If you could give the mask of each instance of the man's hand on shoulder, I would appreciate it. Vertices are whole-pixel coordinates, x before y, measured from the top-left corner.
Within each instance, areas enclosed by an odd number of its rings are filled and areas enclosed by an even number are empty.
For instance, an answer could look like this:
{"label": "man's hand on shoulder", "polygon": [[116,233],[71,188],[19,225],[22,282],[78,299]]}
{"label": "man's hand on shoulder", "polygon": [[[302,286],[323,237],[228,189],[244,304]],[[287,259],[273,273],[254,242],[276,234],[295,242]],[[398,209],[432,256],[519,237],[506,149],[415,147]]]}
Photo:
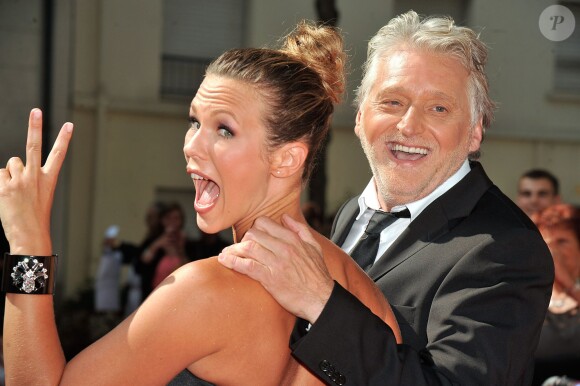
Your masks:
{"label": "man's hand on shoulder", "polygon": [[259,281],[270,294],[277,300],[280,305],[293,314],[314,323],[321,313],[332,292],[334,282],[324,262],[320,246],[316,241],[306,225],[293,220],[290,216],[283,215],[283,226],[266,217],[258,218],[251,229],[244,236],[241,242],[225,248],[218,258],[219,262],[225,266]]}

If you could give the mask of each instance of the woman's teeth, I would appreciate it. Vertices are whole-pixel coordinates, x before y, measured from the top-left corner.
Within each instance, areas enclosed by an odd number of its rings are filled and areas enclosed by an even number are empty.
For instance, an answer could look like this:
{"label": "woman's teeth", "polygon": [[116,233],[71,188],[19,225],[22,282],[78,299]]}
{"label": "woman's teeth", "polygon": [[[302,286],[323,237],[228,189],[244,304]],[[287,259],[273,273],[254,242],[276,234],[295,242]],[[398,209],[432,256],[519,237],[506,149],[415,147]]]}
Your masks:
{"label": "woman's teeth", "polygon": [[193,180],[209,180],[205,178],[198,175],[194,173],[191,173],[190,175]]}

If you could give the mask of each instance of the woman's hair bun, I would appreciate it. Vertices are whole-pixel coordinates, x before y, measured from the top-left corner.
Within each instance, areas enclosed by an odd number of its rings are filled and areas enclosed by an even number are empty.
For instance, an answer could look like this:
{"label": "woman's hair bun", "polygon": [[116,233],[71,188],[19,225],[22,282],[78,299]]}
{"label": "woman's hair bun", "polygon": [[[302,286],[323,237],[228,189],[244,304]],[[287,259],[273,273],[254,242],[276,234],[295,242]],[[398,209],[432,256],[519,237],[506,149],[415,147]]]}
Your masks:
{"label": "woman's hair bun", "polygon": [[317,25],[311,22],[301,21],[292,32],[285,37],[281,51],[294,58],[302,62],[308,67],[315,71],[319,75],[328,96],[333,103],[339,103],[345,88],[345,69],[346,55],[344,51],[342,36],[336,28],[322,25]]}

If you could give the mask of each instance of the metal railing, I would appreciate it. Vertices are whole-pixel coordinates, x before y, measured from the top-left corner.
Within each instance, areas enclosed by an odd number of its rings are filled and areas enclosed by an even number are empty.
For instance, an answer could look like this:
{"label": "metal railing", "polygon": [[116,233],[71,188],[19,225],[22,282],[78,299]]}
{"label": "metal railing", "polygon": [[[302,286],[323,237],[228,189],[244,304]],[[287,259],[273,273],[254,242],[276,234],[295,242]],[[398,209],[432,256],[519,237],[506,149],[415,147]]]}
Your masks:
{"label": "metal railing", "polygon": [[161,98],[176,98],[191,99],[195,94],[204,77],[205,70],[213,58],[196,58],[173,55],[163,55],[162,58]]}

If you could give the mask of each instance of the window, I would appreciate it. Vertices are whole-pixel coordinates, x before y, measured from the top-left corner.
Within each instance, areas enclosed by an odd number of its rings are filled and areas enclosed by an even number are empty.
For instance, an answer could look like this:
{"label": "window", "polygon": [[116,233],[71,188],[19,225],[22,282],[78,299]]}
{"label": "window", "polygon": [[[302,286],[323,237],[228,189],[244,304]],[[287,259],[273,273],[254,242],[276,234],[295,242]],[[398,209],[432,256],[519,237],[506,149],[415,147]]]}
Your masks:
{"label": "window", "polygon": [[560,4],[568,8],[574,15],[576,22],[576,27],[571,36],[564,40],[555,43],[555,56],[556,60],[555,77],[555,88],[557,92],[580,94],[580,5],[580,1],[561,2]]}
{"label": "window", "polygon": [[164,0],[164,13],[161,96],[165,98],[191,99],[201,82],[206,68],[209,63],[227,49],[243,46],[243,38],[245,30],[245,8],[246,0]]}

